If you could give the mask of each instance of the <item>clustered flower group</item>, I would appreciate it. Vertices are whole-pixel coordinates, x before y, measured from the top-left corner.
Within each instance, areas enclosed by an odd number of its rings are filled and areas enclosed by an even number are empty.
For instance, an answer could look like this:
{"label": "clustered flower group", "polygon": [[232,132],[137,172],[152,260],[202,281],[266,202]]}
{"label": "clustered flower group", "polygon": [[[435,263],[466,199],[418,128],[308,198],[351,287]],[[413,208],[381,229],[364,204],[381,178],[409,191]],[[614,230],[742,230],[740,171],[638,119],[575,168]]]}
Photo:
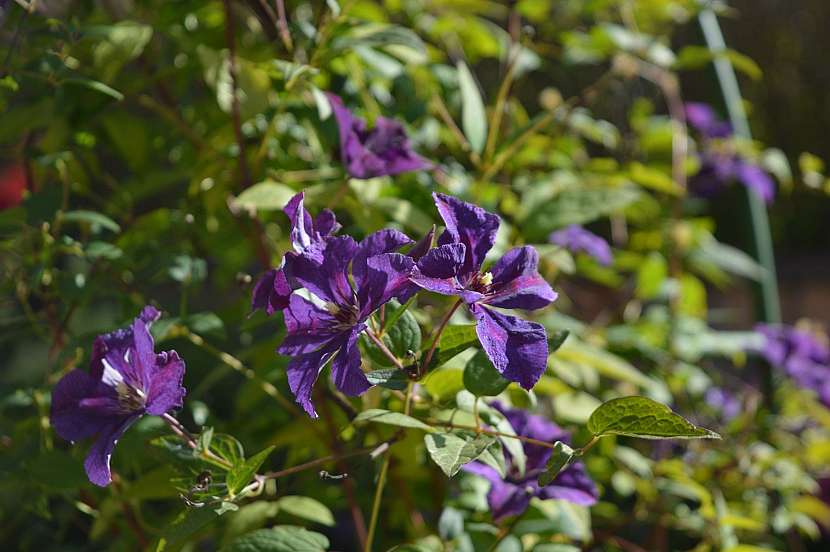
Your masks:
{"label": "clustered flower group", "polygon": [[764,343],[760,352],[771,365],[781,370],[799,386],[815,392],[822,403],[830,409],[830,348],[826,335],[820,335],[807,329],[780,325],[761,325],[756,329],[764,338]]}
{"label": "clustered flower group", "polygon": [[767,203],[771,203],[775,195],[775,183],[767,173],[758,165],[735,151],[734,144],[729,141],[733,134],[731,125],[719,119],[711,107],[702,103],[690,102],[685,105],[686,120],[698,133],[701,140],[700,167],[698,171],[689,181],[690,189],[700,196],[708,197],[722,190],[734,181],[738,181],[755,193]]}
{"label": "clustered flower group", "polygon": [[[545,327],[496,309],[540,310],[558,297],[537,270],[538,254],[532,246],[513,248],[486,269],[484,260],[494,245],[500,222],[499,217],[477,206],[440,193],[433,194],[435,205],[446,226],[433,247],[434,229],[417,243],[396,229],[382,229],[358,241],[338,233],[341,227],[332,211],[324,210],[313,218],[304,205],[305,195],[300,191],[283,208],[290,222],[290,236],[293,250],[286,253],[280,266],[263,274],[253,289],[252,311],[263,310],[268,316],[282,310],[287,334],[276,351],[291,357],[286,373],[290,389],[308,416],[317,417],[311,394],[320,372],[329,364],[335,388],[349,396],[359,396],[372,386],[362,368],[359,340],[373,314],[395,297],[403,303],[421,290],[457,297],[475,320],[478,338],[491,363],[504,377],[530,390],[546,370],[548,350]],[[90,371],[72,370],[54,388],[51,417],[58,434],[70,441],[96,436],[85,463],[90,481],[101,486],[111,483],[110,458],[118,439],[144,413],[169,418],[169,411],[182,407],[184,364],[175,351],[156,353],[149,328],[161,313],[148,305],[130,327],[99,336],[94,343]],[[400,123],[380,117],[372,130],[347,110],[336,96],[328,95],[340,129],[341,159],[350,175],[358,179],[431,168],[432,164],[413,152]],[[484,465],[470,464],[467,470],[491,479],[490,501],[496,518],[523,512],[532,496],[567,499],[580,504],[593,504],[597,491],[579,463],[568,468],[550,485],[541,489],[535,481],[550,456],[550,448],[525,443],[527,470],[520,474],[513,466],[504,482]],[[496,404],[520,435],[549,442],[567,439],[567,434],[548,420]],[[576,246],[610,263],[610,252],[583,238]]]}

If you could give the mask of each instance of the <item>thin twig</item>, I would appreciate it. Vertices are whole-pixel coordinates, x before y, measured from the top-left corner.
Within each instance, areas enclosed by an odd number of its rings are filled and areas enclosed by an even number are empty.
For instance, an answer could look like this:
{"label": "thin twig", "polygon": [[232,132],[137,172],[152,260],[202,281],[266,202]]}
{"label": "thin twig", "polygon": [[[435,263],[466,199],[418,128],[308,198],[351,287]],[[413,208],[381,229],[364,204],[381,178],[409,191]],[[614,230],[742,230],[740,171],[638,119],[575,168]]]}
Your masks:
{"label": "thin twig", "polygon": [[228,72],[231,78],[231,114],[238,150],[238,168],[243,189],[250,187],[252,183],[251,176],[246,162],[244,136],[242,132],[239,97],[238,92],[238,71],[233,14],[230,0],[223,0],[225,16],[225,38],[229,56]]}
{"label": "thin twig", "polygon": [[278,27],[281,39],[286,49],[290,53],[293,49],[293,43],[288,26],[284,0],[276,0],[276,4],[278,19]]}
{"label": "thin twig", "polygon": [[373,342],[384,355],[399,369],[403,370],[404,367],[400,361],[377,336],[371,329],[367,329],[366,334]]}
{"label": "thin twig", "polygon": [[440,340],[441,335],[450,319],[463,302],[463,299],[458,299],[452,307],[447,311],[435,333],[430,349],[419,366],[418,371],[418,376],[419,378],[425,375]]}

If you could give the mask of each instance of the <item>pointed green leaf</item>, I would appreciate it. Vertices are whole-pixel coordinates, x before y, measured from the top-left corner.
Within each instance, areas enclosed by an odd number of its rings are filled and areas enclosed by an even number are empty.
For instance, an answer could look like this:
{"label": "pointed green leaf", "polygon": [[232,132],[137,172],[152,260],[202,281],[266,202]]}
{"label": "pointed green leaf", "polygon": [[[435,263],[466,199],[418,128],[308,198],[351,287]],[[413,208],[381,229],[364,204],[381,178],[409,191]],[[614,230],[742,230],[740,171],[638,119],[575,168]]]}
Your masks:
{"label": "pointed green leaf", "polygon": [[313,498],[304,496],[296,496],[290,495],[282,497],[275,503],[281,512],[285,512],[300,518],[313,522],[328,526],[334,526],[335,522],[334,517],[330,509],[325,505]]}
{"label": "pointed green leaf", "polygon": [[264,529],[256,530],[235,540],[229,545],[222,548],[221,552],[313,552],[323,552],[329,548],[329,540],[324,535],[307,530],[301,527],[285,525]]}
{"label": "pointed green leaf", "polygon": [[555,442],[553,452],[546,465],[544,470],[538,477],[538,485],[545,486],[551,483],[574,459],[574,450],[568,445],[560,441]]}
{"label": "pointed green leaf", "polygon": [[229,491],[232,496],[238,494],[252,479],[263,463],[275,447],[271,445],[240,464],[235,464],[228,473],[226,477],[226,483]]}
{"label": "pointed green leaf", "polygon": [[492,436],[481,434],[477,436],[467,433],[431,433],[425,436],[425,444],[432,459],[448,477],[453,477],[463,465],[479,458],[485,450],[489,448],[495,440]]}
{"label": "pointed green leaf", "polygon": [[496,396],[506,389],[510,382],[501,375],[495,368],[489,358],[483,350],[479,350],[467,363],[465,367],[463,379],[465,388],[476,396]]}
{"label": "pointed green leaf", "polygon": [[472,148],[477,153],[481,153],[485,145],[487,133],[487,119],[483,101],[477,84],[467,65],[462,61],[458,61],[457,67],[460,90],[462,101],[462,126],[464,133]]}
{"label": "pointed green leaf", "polygon": [[674,438],[685,439],[708,438],[720,439],[720,435],[710,430],[696,426],[681,416],[675,413],[667,406],[647,398],[639,396],[631,396],[608,401],[595,410],[587,422],[587,428],[594,436],[621,435],[652,439],[669,439]]}

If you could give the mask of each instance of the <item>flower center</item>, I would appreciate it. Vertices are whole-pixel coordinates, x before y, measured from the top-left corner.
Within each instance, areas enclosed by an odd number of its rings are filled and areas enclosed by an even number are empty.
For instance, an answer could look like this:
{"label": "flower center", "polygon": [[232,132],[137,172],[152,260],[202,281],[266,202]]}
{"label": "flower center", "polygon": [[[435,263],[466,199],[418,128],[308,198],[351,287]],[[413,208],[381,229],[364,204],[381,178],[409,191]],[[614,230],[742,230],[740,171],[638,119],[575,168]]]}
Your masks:
{"label": "flower center", "polygon": [[489,271],[485,273],[479,273],[475,275],[472,281],[469,286],[470,290],[485,294],[489,291],[491,284],[492,286],[493,276]]}
{"label": "flower center", "polygon": [[143,409],[146,405],[146,396],[143,390],[128,384],[123,381],[119,381],[116,385],[115,389],[117,393],[120,408],[125,412],[134,412]]}
{"label": "flower center", "polygon": [[357,306],[353,304],[343,307],[333,303],[326,303],[326,309],[338,322],[336,327],[340,329],[350,328],[356,325],[358,320],[359,310]]}

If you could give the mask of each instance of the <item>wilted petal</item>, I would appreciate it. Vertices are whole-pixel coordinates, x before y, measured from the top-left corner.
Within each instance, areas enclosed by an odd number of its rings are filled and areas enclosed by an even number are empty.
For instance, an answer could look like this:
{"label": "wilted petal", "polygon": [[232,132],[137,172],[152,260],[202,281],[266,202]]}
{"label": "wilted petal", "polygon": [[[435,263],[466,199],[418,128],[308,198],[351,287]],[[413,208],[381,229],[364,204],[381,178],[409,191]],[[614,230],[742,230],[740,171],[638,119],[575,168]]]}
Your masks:
{"label": "wilted petal", "polygon": [[115,445],[127,429],[139,418],[141,414],[137,414],[114,420],[105,426],[98,435],[87,456],[84,463],[85,470],[89,479],[93,484],[104,487],[111,483],[110,461]]}
{"label": "wilted petal", "polygon": [[477,321],[476,331],[482,346],[496,369],[507,379],[519,383],[524,389],[531,389],[545,371],[548,353],[548,348],[545,329],[540,324],[520,319],[516,317],[499,313],[479,304],[471,304],[470,309]]}
{"label": "wilted petal", "polygon": [[405,245],[412,243],[411,239],[401,232],[395,229],[384,229],[373,233],[362,240],[359,245],[352,264],[352,274],[358,289],[362,286],[363,281],[366,276],[367,268],[366,263],[368,258],[377,255],[385,253],[391,253],[396,251]]}
{"label": "wilted petal", "polygon": [[182,384],[185,371],[185,364],[176,351],[167,351],[156,355],[156,367],[150,383],[147,398],[146,410],[149,414],[161,416],[171,410],[182,408],[186,391]]}
{"label": "wilted petal", "polygon": [[353,300],[353,292],[348,277],[347,269],[357,250],[357,245],[351,237],[343,236],[331,238],[325,242],[322,264],[302,255],[296,256],[292,262],[292,277],[298,281],[300,285],[324,300],[339,305],[351,304]]}
{"label": "wilted petal", "polygon": [[599,495],[596,486],[587,474],[582,463],[578,462],[569,466],[554,479],[552,483],[540,489],[539,494],[540,498],[565,500],[578,505],[589,506],[596,503]]}
{"label": "wilted petal", "polygon": [[50,415],[51,423],[57,433],[64,439],[71,441],[77,441],[99,433],[109,423],[109,418],[96,410],[81,407],[80,403],[85,399],[101,396],[106,396],[112,401],[117,400],[114,391],[104,386],[87,373],[81,370],[76,369],[67,373],[56,385],[52,392],[51,410]]}
{"label": "wilted petal", "polygon": [[446,229],[439,239],[439,245],[454,243],[464,244],[466,248],[464,262],[458,275],[461,283],[465,285],[468,281],[480,268],[487,253],[493,247],[500,222],[498,216],[494,215],[475,205],[460,200],[454,197],[437,193],[433,193],[436,206],[445,223]]}
{"label": "wilted petal", "polygon": [[277,350],[280,354],[291,355],[304,354],[312,352],[332,339],[336,332],[335,328],[337,321],[329,312],[317,306],[301,296],[295,294],[291,296],[289,306],[283,311],[287,334]]}
{"label": "wilted petal", "polygon": [[339,391],[350,396],[357,396],[372,387],[361,368],[361,357],[357,341],[360,331],[365,328],[361,325],[350,334],[332,362],[331,371],[332,380]]}
{"label": "wilted petal", "polygon": [[307,354],[296,356],[290,361],[287,367],[287,374],[289,386],[297,402],[311,418],[317,418],[318,416],[311,400],[313,386],[325,364],[337,350],[337,346],[333,347],[326,346]]}
{"label": "wilted petal", "polygon": [[518,308],[530,310],[537,309],[547,306],[556,299],[557,295],[550,286],[539,274],[537,270],[538,262],[538,254],[534,247],[528,246],[511,249],[490,269],[493,277],[491,291],[487,294],[486,303],[503,308]]}
{"label": "wilted petal", "polygon": [[396,253],[387,253],[370,257],[367,261],[367,274],[358,292],[358,301],[360,308],[359,319],[364,319],[382,305],[403,291],[409,284],[414,262],[410,257]]}
{"label": "wilted petal", "polygon": [[251,309],[252,312],[261,309],[269,316],[278,310],[284,309],[288,304],[289,298],[292,292],[286,273],[283,268],[278,269],[272,269],[265,273],[258,281],[253,289]]}

